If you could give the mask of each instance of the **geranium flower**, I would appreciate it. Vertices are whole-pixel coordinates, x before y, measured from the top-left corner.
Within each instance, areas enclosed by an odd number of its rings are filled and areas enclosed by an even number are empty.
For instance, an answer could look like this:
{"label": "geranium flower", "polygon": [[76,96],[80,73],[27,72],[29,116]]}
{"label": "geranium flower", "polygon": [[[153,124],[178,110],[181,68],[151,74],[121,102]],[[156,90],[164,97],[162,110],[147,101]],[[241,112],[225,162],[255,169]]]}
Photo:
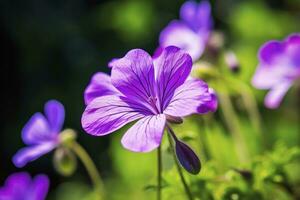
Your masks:
{"label": "geranium flower", "polygon": [[[159,40],[161,47],[166,47],[171,45],[176,46],[184,50],[189,53],[194,61],[200,58],[204,50],[212,28],[213,24],[211,13],[211,7],[208,1],[202,1],[201,3],[197,3],[194,1],[188,1],[183,4],[180,10],[180,20],[172,20],[166,28],[162,30]],[[160,47],[153,56],[156,57],[161,51]]]}
{"label": "geranium flower", "polygon": [[[217,102],[215,95],[208,87],[206,83],[198,79],[188,78],[192,67],[192,62],[191,58],[188,54],[176,47],[171,46],[164,49],[158,58],[154,59],[146,52],[140,49],[135,49],[130,51],[122,58],[111,63],[112,69],[110,80],[113,90],[109,83],[109,88],[103,84],[99,87],[101,81],[92,81],[88,88],[97,88],[91,85],[96,84],[99,88],[99,93],[95,92],[101,97],[89,98],[89,102],[82,116],[82,125],[85,131],[91,135],[100,136],[109,134],[117,130],[132,121],[138,120],[125,134],[121,141],[124,147],[130,150],[138,152],[147,152],[156,148],[160,145],[165,126],[167,121],[186,116],[194,113],[203,114],[211,111],[215,111]],[[102,91],[112,90],[113,94],[102,93]]]}
{"label": "geranium flower", "polygon": [[3,200],[44,200],[46,197],[48,191],[49,185],[49,180],[47,176],[45,175],[39,175],[35,176],[32,180],[29,174],[24,172],[18,172],[20,173],[15,173],[11,175],[6,179],[5,184],[4,186],[0,188],[0,199]]}
{"label": "geranium flower", "polygon": [[299,79],[300,75],[300,34],[294,34],[289,36],[283,41],[278,41],[274,40],[266,43],[260,48],[258,56],[259,58],[259,64],[253,78],[252,83],[256,88],[261,89],[269,89],[269,91],[265,98],[265,103],[266,107],[271,108],[277,108],[280,104],[283,98],[288,90],[296,79]]}
{"label": "geranium flower", "polygon": [[41,156],[49,152],[58,146],[59,142],[59,134],[61,131],[64,120],[65,113],[63,105],[59,102],[55,100],[49,100],[45,105],[45,117],[43,114],[39,113],[34,114],[24,127],[22,131],[22,139],[24,143],[28,146],[19,150],[13,158],[13,162],[17,167],[21,167],[25,166],[29,162],[35,160]]}

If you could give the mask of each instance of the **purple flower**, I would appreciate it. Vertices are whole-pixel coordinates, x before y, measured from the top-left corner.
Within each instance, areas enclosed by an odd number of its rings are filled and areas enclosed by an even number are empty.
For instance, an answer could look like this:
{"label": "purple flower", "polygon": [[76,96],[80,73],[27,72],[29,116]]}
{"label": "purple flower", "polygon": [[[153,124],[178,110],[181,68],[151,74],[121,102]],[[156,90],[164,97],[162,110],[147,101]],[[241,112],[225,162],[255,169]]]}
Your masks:
{"label": "purple flower", "polygon": [[0,199],[3,200],[44,200],[46,197],[48,191],[49,185],[49,180],[47,176],[45,175],[39,175],[35,176],[32,180],[29,174],[24,172],[18,172],[20,173],[15,173],[9,176],[6,181],[4,186],[0,188]]}
{"label": "purple flower", "polygon": [[[111,133],[132,121],[138,120],[125,134],[121,141],[124,147],[130,150],[140,152],[147,152],[159,147],[164,130],[168,118],[183,117],[194,113],[203,114],[216,109],[216,98],[214,94],[208,87],[206,83],[200,80],[188,78],[192,67],[192,61],[189,55],[176,47],[171,46],[164,49],[158,58],[154,59],[146,52],[140,49],[135,49],[128,52],[123,58],[116,60],[112,63],[111,83],[114,87],[113,91],[110,85],[103,84],[98,93],[99,97],[93,99],[89,98],[90,102],[87,106],[82,117],[82,126],[87,133],[97,136],[103,136]],[[108,96],[106,92],[101,93],[107,89],[115,93]],[[92,81],[90,87],[94,84],[99,85],[100,81],[96,83]]]}
{"label": "purple flower", "polygon": [[13,162],[17,167],[21,167],[25,166],[29,162],[35,160],[41,156],[49,152],[58,146],[59,142],[59,134],[61,131],[64,120],[65,111],[63,105],[59,102],[55,100],[49,100],[45,105],[45,116],[40,113],[34,114],[24,127],[22,131],[22,138],[24,143],[28,146],[19,150],[13,158]]}
{"label": "purple flower", "polygon": [[[211,7],[208,1],[203,1],[199,4],[194,1],[188,1],[183,4],[180,10],[180,20],[174,20],[161,32],[159,40],[161,47],[165,47],[171,45],[176,46],[184,50],[192,56],[193,62],[200,58],[204,50],[213,25],[211,14]],[[158,48],[154,55],[155,58],[161,52],[161,48]]]}
{"label": "purple flower", "polygon": [[259,64],[253,78],[252,83],[256,88],[261,89],[269,89],[269,91],[265,98],[265,105],[269,108],[277,108],[280,104],[284,96],[295,80],[300,77],[300,34],[294,34],[289,36],[283,41],[278,41],[274,40],[266,43],[260,48],[259,53]]}

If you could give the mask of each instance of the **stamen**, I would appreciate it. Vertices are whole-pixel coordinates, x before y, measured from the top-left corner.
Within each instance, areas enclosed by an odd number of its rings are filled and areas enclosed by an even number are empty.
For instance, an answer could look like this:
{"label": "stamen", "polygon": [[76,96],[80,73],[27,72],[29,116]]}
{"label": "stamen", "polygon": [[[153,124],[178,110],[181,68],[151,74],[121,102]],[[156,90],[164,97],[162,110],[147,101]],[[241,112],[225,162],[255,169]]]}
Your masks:
{"label": "stamen", "polygon": [[150,96],[148,102],[149,100],[149,102],[152,107],[157,113],[157,114],[160,113],[159,109],[157,107],[157,103],[156,105],[157,99],[157,97]]}

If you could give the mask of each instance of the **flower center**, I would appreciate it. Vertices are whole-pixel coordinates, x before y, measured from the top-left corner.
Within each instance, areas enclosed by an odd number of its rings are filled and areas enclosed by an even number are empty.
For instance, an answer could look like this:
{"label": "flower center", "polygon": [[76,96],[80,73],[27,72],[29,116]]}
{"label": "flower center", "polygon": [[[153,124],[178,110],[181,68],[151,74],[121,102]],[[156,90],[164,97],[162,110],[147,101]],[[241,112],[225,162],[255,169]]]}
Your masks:
{"label": "flower center", "polygon": [[156,114],[160,113],[160,112],[157,106],[157,97],[150,96],[148,100],[149,103],[154,110]]}

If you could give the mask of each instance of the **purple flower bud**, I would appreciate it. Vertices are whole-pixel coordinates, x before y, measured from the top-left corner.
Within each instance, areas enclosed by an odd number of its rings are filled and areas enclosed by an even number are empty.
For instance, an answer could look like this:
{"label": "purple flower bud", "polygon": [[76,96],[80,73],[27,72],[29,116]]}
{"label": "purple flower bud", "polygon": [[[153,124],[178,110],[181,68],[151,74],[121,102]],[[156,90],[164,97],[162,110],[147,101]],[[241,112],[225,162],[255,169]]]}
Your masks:
{"label": "purple flower bud", "polygon": [[190,173],[195,175],[199,173],[201,169],[201,165],[200,161],[198,157],[195,153],[189,146],[182,142],[178,140],[175,140],[176,143],[175,146],[177,158],[183,168],[187,170]]}

